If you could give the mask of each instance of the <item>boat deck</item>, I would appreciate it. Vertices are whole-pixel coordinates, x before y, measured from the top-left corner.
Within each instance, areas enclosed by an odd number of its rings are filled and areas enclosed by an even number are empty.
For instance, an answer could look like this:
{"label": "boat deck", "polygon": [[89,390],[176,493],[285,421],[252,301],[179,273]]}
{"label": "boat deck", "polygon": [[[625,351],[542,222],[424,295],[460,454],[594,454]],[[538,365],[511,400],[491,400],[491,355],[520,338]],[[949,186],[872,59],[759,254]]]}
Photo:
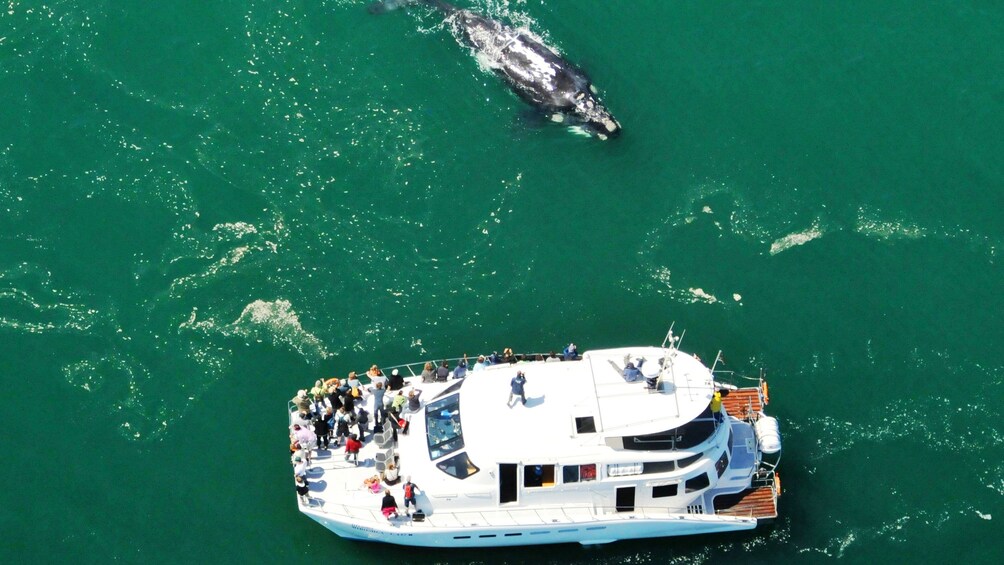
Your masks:
{"label": "boat deck", "polygon": [[737,389],[722,395],[722,403],[725,410],[729,415],[742,419],[746,418],[753,412],[757,412],[762,411],[763,407],[760,394],[760,389],[755,387]]}
{"label": "boat deck", "polygon": [[773,488],[769,485],[745,490],[737,494],[720,496],[716,497],[714,501],[715,513],[719,515],[750,517],[761,519],[777,518],[777,503]]}

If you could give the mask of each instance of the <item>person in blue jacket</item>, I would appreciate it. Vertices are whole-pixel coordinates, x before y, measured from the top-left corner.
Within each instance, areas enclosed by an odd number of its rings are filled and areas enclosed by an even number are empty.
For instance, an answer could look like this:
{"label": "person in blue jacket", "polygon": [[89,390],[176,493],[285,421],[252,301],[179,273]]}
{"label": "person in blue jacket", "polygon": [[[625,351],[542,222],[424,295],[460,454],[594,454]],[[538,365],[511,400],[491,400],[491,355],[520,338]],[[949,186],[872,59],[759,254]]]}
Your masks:
{"label": "person in blue jacket", "polygon": [[526,378],[523,371],[518,371],[515,377],[511,381],[511,391],[507,403],[511,409],[513,405],[513,400],[514,396],[519,396],[523,405],[526,406],[525,388]]}

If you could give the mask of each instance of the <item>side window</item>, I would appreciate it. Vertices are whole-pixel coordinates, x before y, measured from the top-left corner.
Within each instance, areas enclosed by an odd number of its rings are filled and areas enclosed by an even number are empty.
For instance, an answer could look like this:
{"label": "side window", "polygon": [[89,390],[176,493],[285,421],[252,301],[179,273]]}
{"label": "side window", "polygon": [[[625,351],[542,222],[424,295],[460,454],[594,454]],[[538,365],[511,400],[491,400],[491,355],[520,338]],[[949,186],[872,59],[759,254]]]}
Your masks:
{"label": "side window", "polygon": [[645,462],[643,465],[643,473],[646,474],[668,472],[675,470],[677,464],[673,461],[664,461],[662,462]]}
{"label": "side window", "polygon": [[710,480],[706,472],[689,479],[685,483],[685,493],[691,493],[696,492],[708,487],[710,484]]}
{"label": "side window", "polygon": [[669,497],[676,496],[678,492],[678,484],[670,484],[666,485],[654,486],[652,490],[652,497],[655,498]]}
{"label": "side window", "polygon": [[437,467],[444,472],[459,479],[464,479],[478,472],[479,470],[468,457],[465,451],[443,460],[437,463]]}
{"label": "side window", "polygon": [[579,482],[579,465],[569,465],[563,467],[563,483],[574,483]]}
{"label": "side window", "polygon": [[678,468],[682,469],[691,465],[701,459],[701,457],[704,455],[699,453],[695,455],[684,458],[678,461]]}
{"label": "side window", "polygon": [[716,463],[715,467],[719,478],[723,475],[728,466],[728,451],[724,451]]}
{"label": "side window", "polygon": [[597,480],[597,466],[594,464],[586,464],[584,465],[573,465],[563,466],[562,471],[563,483],[570,483]]}
{"label": "side window", "polygon": [[555,465],[528,465],[524,467],[524,487],[536,487],[553,486],[555,483]]}

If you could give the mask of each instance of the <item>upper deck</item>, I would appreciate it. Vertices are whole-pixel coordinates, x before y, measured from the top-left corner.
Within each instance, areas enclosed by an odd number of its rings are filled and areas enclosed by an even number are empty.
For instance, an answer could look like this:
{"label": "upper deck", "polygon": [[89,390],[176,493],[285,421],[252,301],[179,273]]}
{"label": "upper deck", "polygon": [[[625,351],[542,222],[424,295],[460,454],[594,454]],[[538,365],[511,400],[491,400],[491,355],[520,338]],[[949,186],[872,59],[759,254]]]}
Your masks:
{"label": "upper deck", "polygon": [[[579,361],[555,363],[537,362],[497,366],[469,374],[459,392],[463,433],[468,452],[475,462],[560,460],[573,462],[578,458],[595,458],[595,450],[606,445],[605,438],[656,433],[681,426],[701,414],[708,407],[713,390],[710,371],[690,355],[657,348],[623,348],[586,352]],[[636,363],[643,358],[642,371],[645,376],[659,376],[661,358],[665,366],[658,392],[649,391],[643,379],[628,383],[621,372],[629,359]],[[527,406],[508,404],[511,380],[519,370],[525,373]],[[577,433],[576,419],[592,418],[596,433]]]}

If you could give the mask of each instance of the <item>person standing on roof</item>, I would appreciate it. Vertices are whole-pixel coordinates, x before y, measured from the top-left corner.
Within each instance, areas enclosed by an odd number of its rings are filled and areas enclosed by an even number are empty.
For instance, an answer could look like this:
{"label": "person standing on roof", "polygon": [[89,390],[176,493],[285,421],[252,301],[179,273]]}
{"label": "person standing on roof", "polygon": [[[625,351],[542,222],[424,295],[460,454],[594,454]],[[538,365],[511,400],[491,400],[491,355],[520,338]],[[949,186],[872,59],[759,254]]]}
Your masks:
{"label": "person standing on roof", "polygon": [[722,396],[720,391],[716,391],[713,396],[710,405],[710,409],[713,415],[716,422],[720,424],[723,420],[722,410]]}
{"label": "person standing on roof", "polygon": [[513,400],[514,396],[519,396],[521,401],[524,406],[526,405],[525,388],[526,379],[523,371],[517,371],[516,376],[511,381],[511,392],[507,404],[511,408],[513,405]]}

